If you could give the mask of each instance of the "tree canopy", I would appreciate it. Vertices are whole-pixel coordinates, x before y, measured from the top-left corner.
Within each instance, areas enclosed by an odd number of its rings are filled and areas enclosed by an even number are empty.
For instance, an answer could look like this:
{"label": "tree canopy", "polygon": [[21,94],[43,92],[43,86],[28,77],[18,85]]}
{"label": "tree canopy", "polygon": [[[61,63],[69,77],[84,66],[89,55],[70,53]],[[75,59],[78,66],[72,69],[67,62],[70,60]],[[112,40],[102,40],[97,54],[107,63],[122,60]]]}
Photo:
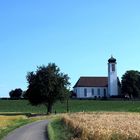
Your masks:
{"label": "tree canopy", "polygon": [[66,90],[70,84],[68,75],[61,72],[60,71],[59,67],[54,64],[56,63],[49,63],[48,66],[41,66],[36,68],[38,69],[34,72],[30,72],[27,74],[28,88],[26,92],[27,96],[29,100],[32,105],[37,105],[42,104],[46,106],[47,108],[47,113],[51,113],[52,111],[52,107],[54,103],[58,100],[62,101],[63,100],[66,98]]}
{"label": "tree canopy", "polygon": [[23,93],[22,89],[18,88],[14,89],[16,90],[11,90],[9,93],[10,98],[13,99],[20,99],[22,95],[22,91]]}
{"label": "tree canopy", "polygon": [[130,71],[126,71],[126,72],[122,77],[122,87],[121,91],[122,89],[122,94],[125,95],[129,95],[129,97],[135,97],[133,98],[138,97],[140,96],[140,73],[139,71],[131,70]]}

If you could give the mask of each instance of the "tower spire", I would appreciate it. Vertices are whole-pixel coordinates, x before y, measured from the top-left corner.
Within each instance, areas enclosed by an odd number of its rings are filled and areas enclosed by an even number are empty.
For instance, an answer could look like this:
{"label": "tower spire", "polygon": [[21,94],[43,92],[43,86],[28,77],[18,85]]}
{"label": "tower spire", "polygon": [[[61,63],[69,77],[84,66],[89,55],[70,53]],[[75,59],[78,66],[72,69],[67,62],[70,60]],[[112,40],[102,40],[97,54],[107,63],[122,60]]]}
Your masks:
{"label": "tower spire", "polygon": [[108,90],[109,96],[117,96],[118,94],[118,82],[117,75],[116,64],[116,60],[112,55],[110,59],[108,59]]}

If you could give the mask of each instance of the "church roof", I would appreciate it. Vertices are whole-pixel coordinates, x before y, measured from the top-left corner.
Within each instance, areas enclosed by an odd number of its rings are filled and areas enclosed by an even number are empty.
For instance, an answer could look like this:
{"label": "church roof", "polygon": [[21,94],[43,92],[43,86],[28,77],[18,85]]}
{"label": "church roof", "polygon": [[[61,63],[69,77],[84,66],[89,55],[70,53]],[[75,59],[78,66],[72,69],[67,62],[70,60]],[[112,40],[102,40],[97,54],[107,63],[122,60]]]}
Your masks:
{"label": "church roof", "polygon": [[107,87],[108,85],[108,77],[80,77],[78,81],[77,82],[74,87]]}

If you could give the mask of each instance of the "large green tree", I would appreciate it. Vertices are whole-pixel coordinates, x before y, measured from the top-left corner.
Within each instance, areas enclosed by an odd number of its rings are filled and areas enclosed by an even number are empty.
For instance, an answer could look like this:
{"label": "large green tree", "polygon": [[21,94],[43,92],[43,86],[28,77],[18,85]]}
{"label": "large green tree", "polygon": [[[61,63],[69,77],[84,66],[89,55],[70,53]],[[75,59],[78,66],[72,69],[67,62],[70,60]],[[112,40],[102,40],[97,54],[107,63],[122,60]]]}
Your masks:
{"label": "large green tree", "polygon": [[67,97],[66,94],[67,93],[66,90],[70,84],[68,75],[61,72],[60,71],[59,67],[54,64],[56,63],[49,63],[48,66],[41,66],[36,68],[38,69],[34,72],[30,72],[27,74],[28,88],[26,92],[27,96],[29,100],[32,105],[37,105],[42,104],[46,106],[47,108],[47,113],[51,113],[52,111],[52,107],[54,103],[58,100],[62,101]]}
{"label": "large green tree", "polygon": [[126,71],[126,72],[122,77],[122,88],[121,90],[123,95],[129,95],[129,97],[135,97],[133,98],[138,97],[140,96],[140,72],[138,71],[132,70],[128,70],[130,71]]}

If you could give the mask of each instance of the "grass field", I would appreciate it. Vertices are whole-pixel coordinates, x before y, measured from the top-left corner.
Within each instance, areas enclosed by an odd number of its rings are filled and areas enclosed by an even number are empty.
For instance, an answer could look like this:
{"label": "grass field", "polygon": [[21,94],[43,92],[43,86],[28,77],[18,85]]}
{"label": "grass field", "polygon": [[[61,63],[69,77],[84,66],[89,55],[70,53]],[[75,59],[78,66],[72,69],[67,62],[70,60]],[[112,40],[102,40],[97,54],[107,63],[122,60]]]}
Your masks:
{"label": "grass field", "polygon": [[139,113],[135,113],[109,112],[98,112],[94,113],[74,113],[66,115],[62,118],[62,119],[66,126],[68,126],[73,132],[73,138],[70,139],[73,140],[140,140],[140,115]]}
{"label": "grass field", "polygon": [[[81,112],[102,111],[108,111],[125,112],[140,112],[140,101],[107,101],[89,100],[70,100],[69,103],[69,108],[70,112]],[[31,106],[28,101],[24,100],[0,100],[0,112],[22,112],[39,113],[46,113],[46,107],[42,106]],[[65,102],[63,103],[56,103],[53,108],[54,111],[55,109],[57,113],[67,112],[66,111],[66,104]]]}

